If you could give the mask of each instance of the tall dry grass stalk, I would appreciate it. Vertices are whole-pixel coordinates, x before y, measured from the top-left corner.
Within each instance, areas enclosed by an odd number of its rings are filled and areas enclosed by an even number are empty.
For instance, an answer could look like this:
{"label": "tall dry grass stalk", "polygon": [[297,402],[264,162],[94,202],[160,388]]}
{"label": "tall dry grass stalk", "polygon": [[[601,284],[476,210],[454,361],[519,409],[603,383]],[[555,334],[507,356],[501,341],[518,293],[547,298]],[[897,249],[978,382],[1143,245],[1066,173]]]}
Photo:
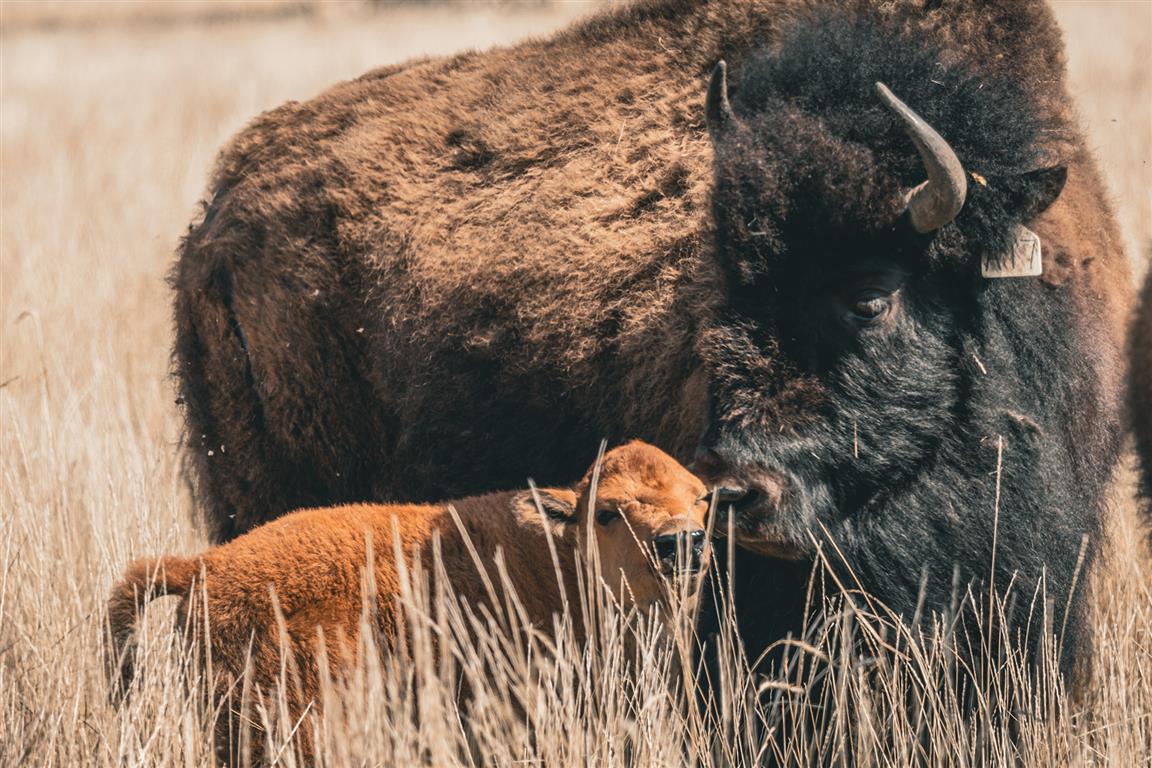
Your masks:
{"label": "tall dry grass stalk", "polygon": [[[394,60],[539,33],[587,9],[562,3],[549,8],[414,10],[319,24],[301,20],[230,25],[47,31],[3,35],[0,59],[0,765],[211,765],[211,714],[198,705],[205,683],[172,633],[172,607],[157,602],[140,632],[139,682],[123,708],[111,707],[100,654],[102,600],[123,566],[135,556],[202,548],[178,469],[178,415],[166,374],[170,338],[168,296],[163,280],[177,238],[192,215],[216,149],[251,116],[290,98],[305,98],[332,82]],[[1077,698],[1067,697],[1045,672],[1034,684],[1011,657],[973,693],[978,706],[971,717],[959,718],[941,678],[952,674],[953,647],[944,625],[922,638],[858,595],[830,607],[827,621],[789,648],[790,668],[768,679],[749,674],[739,649],[728,637],[710,681],[721,702],[714,710],[697,708],[679,673],[693,677],[689,610],[673,612],[674,632],[605,604],[590,644],[581,648],[562,621],[556,640],[454,610],[415,572],[402,599],[414,628],[410,660],[367,654],[362,669],[326,692],[323,719],[305,718],[323,764],[520,764],[747,765],[769,756],[801,765],[817,757],[862,765],[1001,765],[1018,749],[1020,765],[1152,765],[1152,572],[1124,482],[1111,521],[1109,549],[1092,581],[1094,668]],[[1149,74],[1146,59],[1152,10],[1147,4],[1060,3],[1056,10],[1067,24],[1073,83],[1132,243],[1149,242]],[[270,744],[283,765],[297,764],[275,690],[255,713],[257,744]],[[472,697],[464,709],[456,702],[454,670],[468,676]],[[1018,712],[1015,741],[996,711],[1011,704]],[[1025,699],[1000,701],[1014,677]]]}

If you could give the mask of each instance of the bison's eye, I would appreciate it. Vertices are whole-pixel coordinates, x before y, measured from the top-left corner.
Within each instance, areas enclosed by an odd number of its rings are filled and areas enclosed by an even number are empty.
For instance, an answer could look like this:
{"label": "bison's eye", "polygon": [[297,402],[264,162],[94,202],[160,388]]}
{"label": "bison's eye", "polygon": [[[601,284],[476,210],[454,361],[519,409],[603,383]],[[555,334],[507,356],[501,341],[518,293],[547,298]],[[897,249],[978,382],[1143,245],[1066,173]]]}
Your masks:
{"label": "bison's eye", "polygon": [[853,306],[853,313],[857,318],[870,321],[879,318],[888,311],[889,303],[887,299],[883,298],[874,298],[860,301]]}
{"label": "bison's eye", "polygon": [[875,291],[870,291],[856,295],[848,311],[849,319],[860,325],[867,326],[881,321],[887,317],[892,309],[894,301],[894,294],[882,293]]}
{"label": "bison's eye", "polygon": [[605,526],[620,518],[621,514],[619,508],[601,508],[596,511],[596,520],[598,524]]}

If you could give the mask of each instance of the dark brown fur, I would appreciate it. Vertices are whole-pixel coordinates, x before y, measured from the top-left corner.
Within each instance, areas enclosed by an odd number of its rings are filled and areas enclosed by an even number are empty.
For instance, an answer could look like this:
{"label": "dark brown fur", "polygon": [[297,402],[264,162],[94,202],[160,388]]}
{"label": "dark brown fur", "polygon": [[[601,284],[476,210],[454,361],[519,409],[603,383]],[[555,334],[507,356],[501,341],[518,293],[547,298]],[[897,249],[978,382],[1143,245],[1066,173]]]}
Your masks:
{"label": "dark brown fur", "polygon": [[1140,489],[1146,506],[1152,503],[1152,270],[1145,278],[1134,320],[1131,327],[1129,343],[1130,367],[1128,411],[1135,439],[1140,471]]}
{"label": "dark brown fur", "polygon": [[[636,441],[607,453],[601,466],[592,509],[592,470],[573,488],[493,494],[451,502],[468,537],[462,534],[446,505],[356,505],[294,512],[196,557],[147,558],[132,563],[108,600],[109,660],[116,689],[125,693],[133,677],[133,633],[148,598],[176,594],[184,600],[179,615],[190,619],[193,627],[209,626],[217,703],[232,694],[234,704],[247,666],[249,683],[265,693],[275,690],[282,673],[282,640],[288,649],[291,677],[285,691],[293,721],[319,696],[321,669],[317,642],[322,633],[329,668],[337,678],[356,661],[365,606],[362,584],[371,546],[375,595],[373,620],[382,640],[392,648],[403,631],[401,572],[393,547],[431,568],[435,538],[439,539],[441,561],[455,595],[479,612],[482,606],[499,616],[506,599],[494,558],[502,551],[508,578],[531,625],[545,634],[554,628],[552,616],[580,603],[577,572],[588,526],[597,543],[602,574],[621,599],[647,608],[666,594],[650,548],[657,537],[702,531],[707,505],[704,484],[660,450]],[[238,721],[225,719],[218,724],[218,747],[222,757],[237,762]],[[492,602],[468,545],[473,545],[497,600]],[[619,510],[622,518],[601,524],[595,513],[601,509]],[[202,576],[207,605],[189,608]],[[571,610],[578,638],[583,636],[580,609]],[[558,556],[554,565],[548,543],[550,535]]]}

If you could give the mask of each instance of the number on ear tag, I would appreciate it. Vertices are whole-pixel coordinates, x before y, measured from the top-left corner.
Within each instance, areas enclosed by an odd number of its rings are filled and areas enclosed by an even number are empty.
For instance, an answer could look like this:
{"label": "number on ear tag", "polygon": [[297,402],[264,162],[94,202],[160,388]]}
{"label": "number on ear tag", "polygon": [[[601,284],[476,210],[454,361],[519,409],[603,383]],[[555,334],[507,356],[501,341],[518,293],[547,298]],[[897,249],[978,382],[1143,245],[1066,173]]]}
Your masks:
{"label": "number on ear tag", "polygon": [[981,262],[982,275],[987,278],[1029,277],[1042,275],[1042,255],[1041,240],[1037,234],[1022,226],[1017,226],[1013,234],[1012,248],[997,261],[990,259],[988,255],[983,256]]}

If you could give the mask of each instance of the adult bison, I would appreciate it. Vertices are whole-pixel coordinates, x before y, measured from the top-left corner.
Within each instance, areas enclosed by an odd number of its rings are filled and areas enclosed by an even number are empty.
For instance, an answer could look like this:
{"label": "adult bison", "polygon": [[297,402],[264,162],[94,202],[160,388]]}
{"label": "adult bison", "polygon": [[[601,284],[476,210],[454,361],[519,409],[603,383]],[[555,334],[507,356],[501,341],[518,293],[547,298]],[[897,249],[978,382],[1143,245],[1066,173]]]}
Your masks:
{"label": "adult bison", "polygon": [[[570,481],[588,464],[601,437],[637,437],[663,446],[727,488],[740,543],[736,590],[741,631],[752,654],[797,627],[815,545],[830,538],[863,587],[903,613],[945,609],[959,586],[981,594],[990,575],[1030,596],[1042,574],[1057,606],[1068,601],[1078,557],[1092,562],[1104,493],[1118,456],[1122,331],[1129,275],[1099,176],[1072,118],[1059,32],[1045,5],[1028,0],[952,3],[651,0],[591,20],[545,41],[381,71],[261,116],[222,154],[202,221],[192,226],[176,267],[177,371],[187,409],[192,477],[214,540],[225,540],[291,508],[359,499],[430,500],[516,486],[529,474],[548,484]],[[992,280],[980,272],[1031,272],[1024,246],[1039,236],[1044,275]],[[707,72],[722,58],[736,75],[730,100],[719,69],[705,121]],[[1079,643],[1082,600],[1073,600],[1065,637]],[[1028,600],[1011,619],[1023,629]]]}

